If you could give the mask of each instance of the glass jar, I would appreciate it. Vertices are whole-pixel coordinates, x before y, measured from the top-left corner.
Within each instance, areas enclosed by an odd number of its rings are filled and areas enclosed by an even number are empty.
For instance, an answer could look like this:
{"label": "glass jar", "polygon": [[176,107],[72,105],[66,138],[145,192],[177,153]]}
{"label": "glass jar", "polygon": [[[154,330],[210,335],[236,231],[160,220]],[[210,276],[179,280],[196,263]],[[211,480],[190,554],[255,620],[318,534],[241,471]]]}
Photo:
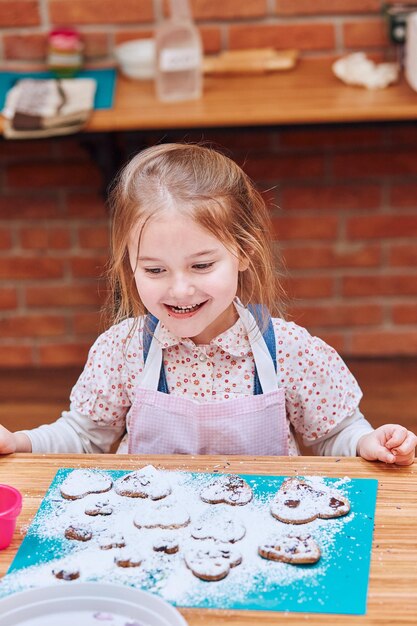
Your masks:
{"label": "glass jar", "polygon": [[67,78],[74,77],[82,67],[83,61],[83,45],[80,34],[77,30],[69,28],[58,28],[50,32],[48,38],[48,52],[47,63],[50,70],[59,78]]}

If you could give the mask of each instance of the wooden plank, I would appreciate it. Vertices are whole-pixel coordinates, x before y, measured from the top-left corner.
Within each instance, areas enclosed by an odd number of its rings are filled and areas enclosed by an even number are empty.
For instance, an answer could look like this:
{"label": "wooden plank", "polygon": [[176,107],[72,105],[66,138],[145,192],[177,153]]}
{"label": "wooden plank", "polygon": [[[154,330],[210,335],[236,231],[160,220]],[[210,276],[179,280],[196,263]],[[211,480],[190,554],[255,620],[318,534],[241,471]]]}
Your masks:
{"label": "wooden plank", "polygon": [[91,132],[139,130],[157,130],[181,128],[248,127],[302,124],[396,121],[417,119],[417,93],[410,88],[403,76],[398,83],[381,90],[369,90],[359,87],[345,85],[333,75],[330,61],[321,59],[301,59],[294,70],[248,75],[205,76],[203,94],[199,100],[175,103],[160,103],[156,99],[153,81],[134,81],[118,75],[114,107],[110,110],[99,110],[93,112],[85,130]]}
{"label": "wooden plank", "polygon": [[0,576],[5,573],[56,471],[61,467],[91,467],[133,470],[149,463],[161,468],[211,472],[216,467],[219,471],[278,475],[311,475],[340,477],[377,478],[379,482],[373,550],[372,555],[367,615],[361,616],[268,612],[181,609],[190,626],[220,626],[226,624],[237,626],[270,626],[280,624],[298,624],[344,626],[414,626],[417,613],[417,550],[415,540],[417,532],[417,466],[406,467],[386,466],[381,463],[369,463],[359,458],[283,457],[169,456],[79,455],[35,455],[19,454],[0,458],[0,481],[12,484],[22,491],[24,498],[24,506],[12,544],[9,548],[0,553]]}

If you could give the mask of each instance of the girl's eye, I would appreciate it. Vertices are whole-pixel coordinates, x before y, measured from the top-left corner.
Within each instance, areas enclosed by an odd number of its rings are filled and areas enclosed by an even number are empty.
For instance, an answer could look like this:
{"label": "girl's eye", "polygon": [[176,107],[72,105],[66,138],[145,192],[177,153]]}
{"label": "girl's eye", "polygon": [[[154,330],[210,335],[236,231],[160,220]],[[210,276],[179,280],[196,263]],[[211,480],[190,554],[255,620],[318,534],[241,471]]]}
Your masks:
{"label": "girl's eye", "polygon": [[214,262],[209,262],[211,263],[202,263],[193,265],[193,268],[199,270],[203,270],[211,268],[214,264]]}
{"label": "girl's eye", "polygon": [[164,270],[161,268],[144,268],[144,272],[147,273],[155,275],[162,273]]}

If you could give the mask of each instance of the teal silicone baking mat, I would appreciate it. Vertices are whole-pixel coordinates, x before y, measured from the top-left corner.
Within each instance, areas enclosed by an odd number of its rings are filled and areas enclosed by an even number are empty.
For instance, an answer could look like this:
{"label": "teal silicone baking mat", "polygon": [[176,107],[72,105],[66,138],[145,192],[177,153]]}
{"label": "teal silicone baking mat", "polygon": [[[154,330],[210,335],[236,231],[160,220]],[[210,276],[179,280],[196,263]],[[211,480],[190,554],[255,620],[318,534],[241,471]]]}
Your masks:
{"label": "teal silicone baking mat", "polygon": [[[77,75],[78,78],[93,78],[97,84],[94,105],[94,109],[111,109],[113,105],[115,85],[116,81],[116,68],[99,68],[97,69],[87,69],[80,71]],[[54,78],[53,73],[46,71],[35,71],[31,72],[15,71],[0,71],[0,110],[3,109],[7,92],[19,80],[25,78],[37,78],[41,79],[48,78]]]}
{"label": "teal silicone baking mat", "polygon": [[[303,477],[315,489],[332,488],[351,501],[350,513],[342,517],[327,519],[317,518],[305,524],[285,524],[271,515],[269,507],[285,476],[241,475],[253,489],[253,500],[244,506],[205,503],[200,496],[200,491],[220,474],[160,471],[171,487],[172,493],[162,500],[154,501],[117,495],[113,487],[106,493],[88,495],[77,500],[68,500],[61,497],[60,485],[73,470],[64,468],[58,471],[6,576],[0,583],[0,597],[27,588],[51,584],[72,585],[85,580],[115,582],[137,587],[154,593],[177,606],[188,607],[250,610],[358,614],[365,614],[377,488],[377,481],[372,479]],[[205,581],[195,576],[184,558],[191,545],[201,541],[190,536],[201,519],[209,519],[212,529],[218,528],[227,517],[236,534],[236,542],[227,545],[240,552],[241,564],[231,568],[227,576],[219,581]],[[264,559],[258,553],[258,547],[273,534],[289,531],[311,535],[320,546],[321,557],[316,564],[296,565]],[[154,513],[163,502],[177,508],[175,520],[186,511],[191,523],[174,530],[149,529],[139,528],[133,522],[138,511],[154,507]],[[65,539],[65,529],[87,523],[93,537],[87,541]],[[161,532],[165,543],[169,540],[178,545],[180,550],[172,554],[155,551],[155,538],[161,540]],[[86,516],[85,509],[96,507],[98,502],[113,510],[109,515]],[[102,548],[111,533],[115,535],[110,542],[117,543],[116,537],[123,536],[126,547]],[[139,566],[119,567],[115,558],[120,551],[124,550],[124,559],[131,563],[141,561]],[[127,471],[101,471],[114,481],[125,475]],[[77,575],[77,580],[56,579],[56,572]]]}

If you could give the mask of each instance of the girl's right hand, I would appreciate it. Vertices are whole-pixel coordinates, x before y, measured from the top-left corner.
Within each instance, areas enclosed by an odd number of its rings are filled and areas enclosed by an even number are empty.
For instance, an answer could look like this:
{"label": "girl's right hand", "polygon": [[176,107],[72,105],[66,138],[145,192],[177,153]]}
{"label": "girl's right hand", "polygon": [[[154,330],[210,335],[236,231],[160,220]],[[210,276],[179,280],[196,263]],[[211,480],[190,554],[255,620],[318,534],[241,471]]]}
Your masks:
{"label": "girl's right hand", "polygon": [[11,454],[17,452],[30,452],[32,451],[30,439],[23,433],[13,433],[4,427],[0,425],[0,454]]}

